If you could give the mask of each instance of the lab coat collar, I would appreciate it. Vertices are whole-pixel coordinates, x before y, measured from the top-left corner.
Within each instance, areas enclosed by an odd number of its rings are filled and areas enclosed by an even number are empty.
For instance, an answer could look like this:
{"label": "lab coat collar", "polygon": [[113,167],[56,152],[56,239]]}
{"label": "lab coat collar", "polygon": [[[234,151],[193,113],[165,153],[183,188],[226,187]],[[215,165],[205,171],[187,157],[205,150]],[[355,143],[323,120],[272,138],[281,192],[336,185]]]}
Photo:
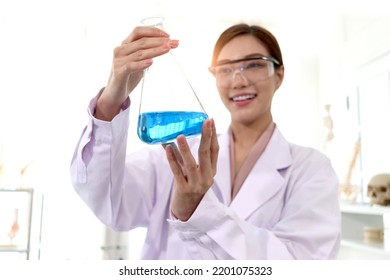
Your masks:
{"label": "lab coat collar", "polygon": [[219,198],[223,200],[224,204],[229,205],[241,218],[245,219],[249,217],[252,213],[286,185],[285,180],[278,171],[288,167],[293,163],[289,145],[276,126],[274,132],[267,146],[262,155],[256,163],[233,201],[231,201],[231,190],[229,148],[229,134],[226,132],[219,137],[220,148],[218,161],[217,172],[215,179],[217,187],[214,191]]}

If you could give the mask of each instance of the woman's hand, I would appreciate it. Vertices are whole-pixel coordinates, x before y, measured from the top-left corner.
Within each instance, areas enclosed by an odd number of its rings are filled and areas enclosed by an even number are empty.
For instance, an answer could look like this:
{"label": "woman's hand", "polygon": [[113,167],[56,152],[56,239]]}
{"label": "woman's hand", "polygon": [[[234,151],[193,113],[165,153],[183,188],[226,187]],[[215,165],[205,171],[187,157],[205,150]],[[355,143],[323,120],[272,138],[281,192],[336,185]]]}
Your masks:
{"label": "woman's hand", "polygon": [[172,213],[180,220],[185,221],[189,219],[197,207],[204,195],[212,185],[214,181],[214,177],[216,173],[219,147],[214,120],[210,118],[203,123],[201,140],[198,152],[198,159],[199,163],[196,162],[191,152],[185,137],[182,135],[177,138],[178,147],[174,144],[165,145],[166,154],[175,179],[173,199],[171,206]]}
{"label": "woman's hand", "polygon": [[134,29],[127,38],[123,41],[121,45],[115,48],[112,67],[108,83],[98,101],[95,116],[100,119],[110,121],[119,113],[121,106],[127,97],[140,81],[143,75],[143,70],[150,66],[153,62],[153,58],[169,52],[169,50],[178,46],[178,41],[170,39],[168,34],[162,30],[154,27],[140,26]]}

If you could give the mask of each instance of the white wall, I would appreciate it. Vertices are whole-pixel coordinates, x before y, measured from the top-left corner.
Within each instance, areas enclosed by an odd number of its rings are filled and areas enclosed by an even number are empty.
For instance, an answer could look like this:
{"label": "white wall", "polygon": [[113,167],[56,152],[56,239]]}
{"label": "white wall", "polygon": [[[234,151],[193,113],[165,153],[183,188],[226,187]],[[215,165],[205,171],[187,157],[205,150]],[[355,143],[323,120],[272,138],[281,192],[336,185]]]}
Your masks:
{"label": "white wall", "polygon": [[[333,143],[333,149],[330,155],[340,177],[343,181],[351,159],[353,147],[357,139],[361,138],[361,152],[355,167],[354,183],[362,185],[362,193],[358,200],[367,202],[366,187],[371,176],[377,173],[390,172],[390,163],[387,156],[382,155],[390,153],[388,146],[389,136],[387,132],[389,128],[390,100],[389,88],[390,80],[390,37],[388,33],[390,26],[390,13],[386,10],[374,5],[367,6],[365,10],[359,5],[354,7],[358,12],[353,13],[349,10],[345,12],[334,27],[332,42],[332,48],[323,50],[321,57],[321,87],[322,91],[321,98],[332,104],[332,112],[334,120],[335,137]],[[349,108],[346,106],[349,101]]]}

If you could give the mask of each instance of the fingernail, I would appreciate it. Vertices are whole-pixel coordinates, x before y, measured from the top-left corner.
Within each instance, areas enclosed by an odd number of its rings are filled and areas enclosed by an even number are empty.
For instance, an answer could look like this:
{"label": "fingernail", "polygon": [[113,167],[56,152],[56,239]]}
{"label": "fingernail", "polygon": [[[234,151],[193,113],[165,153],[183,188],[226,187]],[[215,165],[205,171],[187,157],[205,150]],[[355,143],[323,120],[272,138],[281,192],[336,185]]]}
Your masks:
{"label": "fingernail", "polygon": [[170,40],[169,42],[169,46],[172,48],[174,48],[178,47],[179,43],[179,40]]}
{"label": "fingernail", "polygon": [[180,134],[177,138],[178,145],[179,143],[180,145],[185,143],[185,136],[181,134],[181,136]]}
{"label": "fingernail", "polygon": [[148,59],[143,62],[146,67],[150,66],[153,62],[153,60],[152,59]]}
{"label": "fingernail", "polygon": [[165,37],[169,37],[169,34],[167,33],[162,30],[160,32],[160,36]]}

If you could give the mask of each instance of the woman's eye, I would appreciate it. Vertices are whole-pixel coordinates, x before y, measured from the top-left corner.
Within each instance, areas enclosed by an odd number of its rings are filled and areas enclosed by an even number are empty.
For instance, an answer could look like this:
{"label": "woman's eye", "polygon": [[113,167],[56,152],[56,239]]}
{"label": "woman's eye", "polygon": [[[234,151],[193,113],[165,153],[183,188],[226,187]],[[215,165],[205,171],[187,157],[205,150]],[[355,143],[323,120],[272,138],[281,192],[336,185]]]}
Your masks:
{"label": "woman's eye", "polygon": [[246,69],[262,68],[266,67],[266,62],[261,61],[259,62],[253,62],[249,64],[244,68]]}
{"label": "woman's eye", "polygon": [[216,71],[216,73],[221,75],[228,74],[232,72],[232,69],[229,67],[218,67]]}

